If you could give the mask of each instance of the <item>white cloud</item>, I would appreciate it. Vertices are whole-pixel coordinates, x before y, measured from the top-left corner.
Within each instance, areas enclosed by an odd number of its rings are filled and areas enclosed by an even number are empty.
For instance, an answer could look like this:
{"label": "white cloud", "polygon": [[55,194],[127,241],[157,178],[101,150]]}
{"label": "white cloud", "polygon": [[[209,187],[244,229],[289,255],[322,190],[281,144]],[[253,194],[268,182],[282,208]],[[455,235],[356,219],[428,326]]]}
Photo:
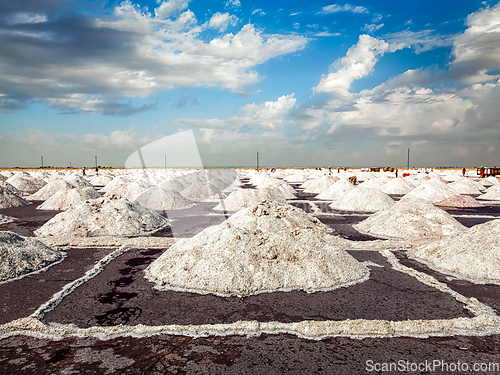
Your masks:
{"label": "white cloud", "polygon": [[416,32],[406,30],[401,32],[386,34],[383,38],[391,44],[391,49],[394,50],[406,48],[415,48],[415,52],[418,54],[435,48],[451,46],[453,43],[453,36],[449,35],[437,35],[435,30],[423,30]]}
{"label": "white cloud", "polygon": [[453,49],[452,53],[455,58],[450,67],[450,73],[456,76],[466,83],[469,84],[494,80],[498,79],[500,75],[490,74],[488,73],[500,70],[500,2],[496,6],[478,11],[468,16],[467,21],[467,28],[464,33],[456,37],[453,44]]}
{"label": "white cloud", "polygon": [[377,24],[379,25],[373,24],[365,24],[362,30],[366,31],[370,33],[375,33],[373,32],[377,31],[384,26],[383,22],[382,24]]}
{"label": "white cloud", "polygon": [[263,10],[259,8],[260,9],[257,9],[253,10],[251,14],[253,15],[256,14],[260,15],[264,15],[266,14]]}
{"label": "white cloud", "polygon": [[209,22],[209,27],[219,29],[221,32],[225,30],[228,26],[229,25],[235,26],[238,20],[238,19],[235,15],[231,15],[228,13],[224,13],[216,12],[211,18]]}
{"label": "white cloud", "polygon": [[[109,16],[92,20],[87,30],[93,35],[102,35],[103,47],[99,43],[85,44],[85,51],[80,51],[81,47],[75,43],[67,44],[64,40],[71,40],[72,29],[67,30],[68,37],[56,34],[56,38],[62,38],[62,42],[44,45],[44,63],[38,65],[36,72],[31,68],[31,61],[14,60],[5,64],[0,74],[1,93],[6,95],[12,92],[23,99],[15,103],[10,95],[3,97],[0,106],[18,108],[35,98],[60,109],[73,110],[95,108],[99,114],[103,105],[95,106],[96,101],[115,101],[125,98],[144,97],[177,87],[220,87],[239,92],[244,91],[245,86],[259,82],[262,78],[254,69],[258,65],[278,56],[299,51],[306,45],[308,39],[295,35],[265,35],[251,24],[244,25],[237,33],[222,33],[207,42],[199,35],[205,26],[215,27],[222,31],[228,25],[235,25],[237,18],[227,13],[216,13],[205,25],[199,25],[193,12],[187,8],[188,1],[171,0],[161,3],[152,15],[129,1],[122,2]],[[13,50],[26,48],[24,39],[12,44]],[[16,58],[21,59],[24,54],[15,53]]]}
{"label": "white cloud", "polygon": [[236,8],[241,7],[241,5],[240,0],[227,0],[225,3],[225,7],[228,8]]}
{"label": "white cloud", "polygon": [[47,22],[47,16],[43,14],[34,13],[30,12],[21,12],[16,14],[10,19],[8,23],[14,25],[19,24],[23,24],[40,23]]}
{"label": "white cloud", "polygon": [[315,92],[326,92],[338,98],[348,99],[353,96],[349,91],[350,86],[354,80],[362,78],[366,76],[370,73],[377,62],[379,56],[385,53],[389,48],[389,44],[382,40],[374,38],[368,35],[361,35],[357,44],[349,49],[346,56],[334,62],[330,68],[333,71],[327,75],[322,77],[319,84],[315,88]]}
{"label": "white cloud", "polygon": [[321,14],[328,14],[340,12],[349,12],[363,14],[368,14],[369,12],[367,8],[360,6],[353,6],[349,4],[342,5],[334,4],[333,5],[329,5],[322,8],[322,11],[318,13]]}

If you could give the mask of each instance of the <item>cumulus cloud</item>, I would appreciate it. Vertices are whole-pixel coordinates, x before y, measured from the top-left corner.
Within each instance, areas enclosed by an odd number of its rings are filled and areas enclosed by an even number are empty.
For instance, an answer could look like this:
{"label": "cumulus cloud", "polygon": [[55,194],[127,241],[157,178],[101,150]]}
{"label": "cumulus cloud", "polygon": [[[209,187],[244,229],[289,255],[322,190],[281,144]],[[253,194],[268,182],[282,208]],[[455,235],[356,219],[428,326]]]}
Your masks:
{"label": "cumulus cloud", "polygon": [[224,13],[216,12],[212,17],[209,22],[209,27],[219,29],[221,32],[225,30],[229,25],[234,26],[235,26],[238,20],[239,19],[235,16],[228,13]]}
{"label": "cumulus cloud", "polygon": [[383,39],[390,43],[393,49],[414,48],[417,54],[428,51],[435,48],[442,47],[447,47],[453,45],[454,35],[441,35],[436,32],[436,30],[421,30],[417,32],[407,30],[386,34]]}
{"label": "cumulus cloud", "polygon": [[500,2],[494,7],[483,9],[468,16],[467,21],[468,28],[460,35],[455,38],[452,52],[454,59],[450,67],[450,75],[461,80],[465,83],[471,84],[499,79],[500,75],[494,73],[500,69]]}
{"label": "cumulus cloud", "polygon": [[384,41],[365,34],[360,36],[357,44],[349,49],[346,56],[334,62],[330,68],[331,72],[327,75],[322,77],[320,83],[315,88],[315,92],[325,92],[329,93],[333,96],[345,99],[349,99],[352,95],[349,91],[350,86],[354,80],[362,78],[368,75],[372,70],[378,60],[379,56],[384,54],[389,48],[389,44]]}
{"label": "cumulus cloud", "polygon": [[349,12],[363,14],[368,14],[369,12],[367,8],[360,6],[353,6],[349,4],[342,5],[336,4],[332,4],[334,5],[329,5],[322,8],[322,10],[317,14],[328,14],[342,12]]}
{"label": "cumulus cloud", "polygon": [[[259,82],[262,78],[254,69],[258,65],[278,56],[298,51],[306,45],[308,39],[294,35],[265,35],[251,24],[244,25],[238,32],[218,35],[211,40],[205,41],[200,35],[206,25],[199,24],[193,12],[187,9],[188,1],[171,0],[161,2],[152,14],[129,1],[125,1],[115,8],[112,14],[98,18],[71,15],[62,11],[57,17],[48,15],[44,22],[33,22],[38,18],[31,16],[32,23],[0,24],[0,31],[9,35],[0,39],[0,58],[3,62],[0,78],[0,108],[5,111],[19,109],[34,101],[41,101],[67,111],[84,111],[98,101],[111,103],[108,107],[122,107],[119,100],[146,96],[177,87],[220,87],[239,92],[247,85]],[[220,30],[236,22],[236,18],[226,13],[217,13],[207,23]],[[128,110],[117,111],[117,114],[136,113],[130,105]],[[95,105],[96,112],[104,113],[105,106]],[[51,38],[29,36],[44,33]],[[152,104],[138,109],[143,110],[155,108]],[[13,15],[19,13],[16,7]]]}

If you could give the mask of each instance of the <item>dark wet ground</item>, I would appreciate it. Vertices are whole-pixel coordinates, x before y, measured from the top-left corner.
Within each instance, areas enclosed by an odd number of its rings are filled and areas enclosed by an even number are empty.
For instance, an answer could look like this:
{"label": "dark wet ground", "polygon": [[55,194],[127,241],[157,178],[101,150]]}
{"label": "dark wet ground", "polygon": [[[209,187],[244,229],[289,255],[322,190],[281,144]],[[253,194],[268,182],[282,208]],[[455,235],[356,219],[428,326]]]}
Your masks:
{"label": "dark wet ground", "polygon": [[495,309],[496,313],[500,315],[500,285],[488,284],[476,284],[465,280],[457,279],[433,270],[422,263],[408,257],[406,251],[395,251],[394,254],[403,265],[410,267],[418,271],[426,273],[434,277],[439,281],[447,284],[450,288],[467,297],[474,297],[485,304]]}
{"label": "dark wet ground", "polygon": [[32,274],[18,280],[14,280],[7,283],[0,284],[0,325],[16,319],[28,316],[39,308],[38,307],[48,300],[65,285],[83,276],[85,272],[93,268],[96,262],[104,257],[116,249],[108,248],[104,249],[94,248],[83,248],[81,249],[71,248],[66,250],[66,257],[62,262],[52,266],[37,274]]}
{"label": "dark wet ground", "polygon": [[62,211],[46,210],[37,210],[36,208],[44,202],[42,201],[33,201],[32,204],[25,206],[0,209],[0,214],[12,217],[18,219],[12,222],[0,225],[0,231],[11,231],[23,236],[27,236],[31,237],[35,236],[34,231],[41,227],[48,221]]}
{"label": "dark wet ground", "polygon": [[45,316],[44,321],[67,324],[72,323],[80,327],[88,327],[97,325],[138,324],[152,325],[222,323],[231,323],[241,320],[296,322],[308,320],[382,319],[394,321],[412,319],[444,319],[472,316],[451,296],[418,282],[415,278],[393,269],[382,255],[373,251],[350,251],[352,255],[360,261],[370,260],[383,267],[371,267],[370,280],[356,285],[327,292],[308,293],[299,291],[268,293],[242,298],[156,290],[144,277],[142,271],[161,254],[162,250],[145,250],[133,249],[113,261],[101,273],[78,288]]}
{"label": "dark wet ground", "polygon": [[[395,373],[436,374],[498,374],[499,371],[487,371],[489,363],[492,370],[499,364],[500,335],[481,337],[469,337],[465,336],[426,338],[376,338],[354,339],[340,337],[316,341],[308,340],[287,334],[272,335],[264,334],[256,337],[237,336],[196,338],[168,335],[160,335],[142,338],[122,337],[104,341],[94,338],[68,338],[58,341],[20,336],[10,337],[0,340],[0,368],[3,374],[36,375],[69,374],[260,374],[266,375],[283,374],[336,374],[343,375]],[[374,365],[383,363],[401,364],[403,371],[385,372],[373,371]],[[468,372],[451,371],[458,362],[472,367],[476,363],[483,366],[484,371]],[[410,371],[420,364],[422,371]],[[436,366],[425,369],[426,362]]]}

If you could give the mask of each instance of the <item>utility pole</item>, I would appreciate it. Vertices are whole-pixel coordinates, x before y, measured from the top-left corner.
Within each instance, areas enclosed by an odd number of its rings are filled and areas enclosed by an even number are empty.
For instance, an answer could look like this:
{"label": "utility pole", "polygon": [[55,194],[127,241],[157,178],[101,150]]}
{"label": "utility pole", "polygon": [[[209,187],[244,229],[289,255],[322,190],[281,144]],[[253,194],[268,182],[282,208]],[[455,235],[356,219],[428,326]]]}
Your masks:
{"label": "utility pole", "polygon": [[167,169],[167,157],[165,153],[165,169]]}
{"label": "utility pole", "polygon": [[257,169],[259,169],[259,152],[257,152]]}
{"label": "utility pole", "polygon": [[407,164],[407,168],[409,171],[410,165],[410,148],[408,148]]}
{"label": "utility pole", "polygon": [[97,156],[95,156],[95,165],[96,169],[98,165],[97,162],[98,164],[97,160]]}
{"label": "utility pole", "polygon": [[43,169],[44,165],[43,160],[43,156],[41,156],[41,166]]}

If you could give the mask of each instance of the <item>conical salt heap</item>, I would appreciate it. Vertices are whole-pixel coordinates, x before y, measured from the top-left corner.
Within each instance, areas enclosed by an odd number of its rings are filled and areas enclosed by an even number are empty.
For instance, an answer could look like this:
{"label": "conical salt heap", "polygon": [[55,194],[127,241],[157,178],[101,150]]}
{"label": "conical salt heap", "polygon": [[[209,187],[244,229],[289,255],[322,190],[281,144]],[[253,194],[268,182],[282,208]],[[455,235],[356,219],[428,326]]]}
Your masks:
{"label": "conical salt heap", "polygon": [[352,190],[356,188],[353,184],[346,179],[342,178],[331,186],[325,191],[319,194],[315,197],[316,199],[331,200],[340,200]]}
{"label": "conical salt heap", "polygon": [[16,194],[6,188],[2,186],[0,186],[0,209],[5,208],[25,206],[30,204],[32,203],[22,198]]}
{"label": "conical salt heap", "polygon": [[314,180],[309,184],[308,184],[304,190],[304,192],[309,193],[321,193],[327,190],[333,185],[335,184],[335,181],[331,178],[327,176],[323,176]]}
{"label": "conical salt heap", "polygon": [[58,251],[53,250],[34,238],[28,238],[20,236],[12,232],[0,232],[0,259],[3,259],[0,263],[0,282],[15,278],[40,269],[47,266],[52,263],[62,259],[62,254]]}
{"label": "conical salt heap", "polygon": [[423,261],[435,268],[444,272],[462,276],[480,282],[500,282],[500,219],[495,219],[485,223],[474,226],[442,240],[434,242],[419,248],[412,252],[411,256],[418,260]]}
{"label": "conical salt heap", "polygon": [[399,201],[390,208],[377,212],[359,223],[354,225],[354,228],[364,233],[386,237],[414,240],[434,238],[441,238],[445,236],[457,233],[466,228],[446,212],[425,200],[417,198],[409,198],[404,200]]}
{"label": "conical salt heap", "polygon": [[455,195],[459,194],[445,184],[439,185],[435,182],[430,182],[430,179],[429,182],[425,182],[420,185],[405,195],[402,199],[413,198],[418,198],[425,199],[433,203],[436,203]]}
{"label": "conical salt heap", "polygon": [[149,209],[158,211],[169,210],[175,210],[188,208],[193,206],[194,204],[192,201],[185,198],[179,193],[173,190],[165,190],[158,186],[147,189],[134,200],[143,206]]}
{"label": "conical salt heap", "polygon": [[169,221],[155,212],[127,200],[119,199],[110,199],[103,197],[102,198],[86,201],[55,216],[34,233],[38,236],[60,236],[83,237],[106,236],[124,236],[146,234],[164,227]]}
{"label": "conical salt heap", "polygon": [[33,194],[41,188],[46,184],[44,181],[34,177],[24,172],[19,172],[14,175],[5,181],[9,183],[26,195]]}
{"label": "conical salt heap", "polygon": [[93,185],[85,178],[77,174],[73,174],[64,179],[66,181],[75,187],[81,189],[89,187],[93,187]]}
{"label": "conical salt heap", "polygon": [[46,200],[50,198],[55,194],[60,191],[67,191],[75,188],[75,186],[64,180],[59,179],[50,182],[35,193],[29,196],[28,199],[33,200]]}
{"label": "conical salt heap", "polygon": [[405,179],[400,177],[401,178],[396,178],[391,180],[384,185],[379,188],[386,194],[403,195],[408,193],[417,187]]}
{"label": "conical salt heap", "polygon": [[190,239],[182,239],[164,253],[146,269],[146,277],[157,284],[157,289],[166,290],[186,291],[204,294],[210,293],[222,296],[248,296],[267,292],[299,290],[310,292],[332,289],[363,281],[368,277],[369,271],[345,251],[328,241],[323,231],[323,225],[314,218],[301,210],[288,205],[265,202],[238,212],[222,224],[210,227]]}
{"label": "conical salt heap", "polygon": [[493,185],[487,189],[485,193],[478,197],[478,198],[488,200],[500,200],[500,184],[495,184]]}
{"label": "conical salt heap", "polygon": [[55,194],[39,206],[38,205],[37,209],[42,210],[66,210],[70,208],[78,205],[85,201],[93,199],[101,198],[101,196],[93,187],[89,187],[80,190],[75,188],[70,190],[60,191]]}
{"label": "conical salt heap", "polygon": [[238,211],[244,208],[266,201],[273,201],[279,203],[285,203],[286,201],[278,190],[265,188],[263,189],[243,189],[233,192],[213,209],[216,210]]}
{"label": "conical salt heap", "polygon": [[467,208],[484,207],[484,205],[476,200],[475,198],[467,195],[455,195],[435,204],[437,206],[445,208]]}
{"label": "conical salt heap", "polygon": [[394,200],[386,194],[381,191],[382,190],[369,188],[357,187],[351,191],[340,200],[333,202],[330,207],[338,210],[355,211],[376,212],[390,207],[394,204]]}
{"label": "conical salt heap", "polygon": [[482,193],[481,190],[484,190],[484,187],[479,188],[478,184],[475,182],[466,178],[460,178],[455,181],[454,182],[449,184],[448,187],[452,188],[454,190],[459,194],[465,194],[478,195]]}

